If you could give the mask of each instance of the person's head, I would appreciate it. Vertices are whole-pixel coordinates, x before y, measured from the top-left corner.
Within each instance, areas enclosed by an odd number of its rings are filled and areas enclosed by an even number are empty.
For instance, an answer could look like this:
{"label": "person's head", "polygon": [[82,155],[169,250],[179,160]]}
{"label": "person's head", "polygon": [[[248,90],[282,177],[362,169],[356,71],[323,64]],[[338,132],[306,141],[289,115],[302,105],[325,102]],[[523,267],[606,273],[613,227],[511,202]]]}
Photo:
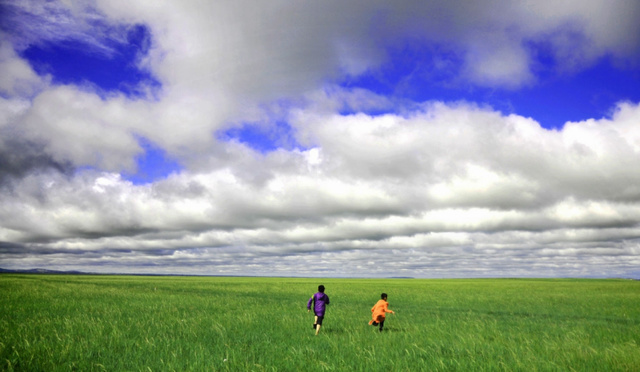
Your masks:
{"label": "person's head", "polygon": [[382,293],[381,295],[381,299],[386,300],[387,300],[387,295],[386,293]]}
{"label": "person's head", "polygon": [[318,291],[322,293],[324,293],[325,289],[324,285],[319,285],[318,287]]}

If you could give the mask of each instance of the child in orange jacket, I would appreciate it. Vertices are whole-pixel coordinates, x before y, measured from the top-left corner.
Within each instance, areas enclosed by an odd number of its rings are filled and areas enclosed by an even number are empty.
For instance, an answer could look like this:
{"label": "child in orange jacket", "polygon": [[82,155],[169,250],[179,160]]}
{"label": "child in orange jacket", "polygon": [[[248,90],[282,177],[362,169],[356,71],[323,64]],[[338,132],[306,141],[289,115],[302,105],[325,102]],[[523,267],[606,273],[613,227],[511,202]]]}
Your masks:
{"label": "child in orange jacket", "polygon": [[382,292],[381,296],[381,300],[378,301],[371,310],[372,312],[372,319],[369,323],[369,325],[377,326],[379,323],[379,331],[382,332],[386,315],[386,313],[390,313],[395,314],[394,311],[388,309],[387,294]]}

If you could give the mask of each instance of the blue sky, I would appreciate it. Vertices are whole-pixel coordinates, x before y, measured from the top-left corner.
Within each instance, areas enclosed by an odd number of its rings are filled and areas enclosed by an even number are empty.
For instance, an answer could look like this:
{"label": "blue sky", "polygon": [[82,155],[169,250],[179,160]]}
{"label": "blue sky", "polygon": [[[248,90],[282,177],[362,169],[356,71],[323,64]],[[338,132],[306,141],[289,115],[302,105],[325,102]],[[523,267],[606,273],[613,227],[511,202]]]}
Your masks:
{"label": "blue sky", "polygon": [[[453,101],[464,100],[490,106],[507,114],[513,113],[534,118],[546,129],[560,128],[568,121],[579,121],[610,116],[616,103],[622,101],[632,101],[637,102],[640,98],[640,74],[636,67],[616,67],[605,55],[583,70],[572,73],[560,73],[554,71],[554,64],[552,60],[540,59],[532,61],[540,71],[535,83],[515,89],[508,87],[491,87],[477,86],[451,81],[460,68],[454,64],[449,71],[437,74],[433,80],[429,75],[430,56],[417,53],[391,53],[391,60],[379,69],[341,83],[348,87],[358,87],[370,90],[383,95],[391,95],[419,102],[431,100]],[[409,85],[402,80],[411,79]],[[412,74],[419,75],[412,79]]]}
{"label": "blue sky", "polygon": [[640,6],[634,2],[570,1],[519,4],[498,0],[476,2],[404,1],[396,3],[352,1],[317,5],[284,2],[280,7],[249,2],[183,3],[175,6],[101,2],[0,2],[0,69],[4,78],[0,79],[0,185],[3,189],[0,240],[0,267],[118,272],[258,275],[467,277],[502,276],[639,277],[640,209],[636,159],[640,154]]}
{"label": "blue sky", "polygon": [[127,32],[126,39],[121,43],[113,43],[112,50],[107,54],[92,50],[90,46],[76,40],[58,40],[41,44],[31,45],[21,52],[21,56],[26,60],[39,75],[50,75],[54,84],[68,85],[66,84],[80,85],[89,83],[106,92],[120,92],[134,98],[137,94],[136,88],[142,83],[160,84],[152,78],[150,72],[139,68],[136,64],[138,57],[148,53],[150,36],[147,28],[142,25],[135,25]]}

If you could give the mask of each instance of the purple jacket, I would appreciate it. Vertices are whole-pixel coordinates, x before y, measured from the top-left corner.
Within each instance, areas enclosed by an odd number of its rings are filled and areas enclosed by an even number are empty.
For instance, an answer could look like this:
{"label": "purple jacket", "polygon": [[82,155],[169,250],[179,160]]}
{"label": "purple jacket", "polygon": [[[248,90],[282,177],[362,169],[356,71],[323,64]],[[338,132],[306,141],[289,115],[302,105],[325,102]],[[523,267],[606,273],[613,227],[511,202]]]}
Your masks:
{"label": "purple jacket", "polygon": [[325,312],[326,306],[330,303],[329,298],[325,293],[317,292],[310,298],[308,302],[307,307],[310,311],[312,303],[314,303],[314,312],[316,316],[324,316]]}

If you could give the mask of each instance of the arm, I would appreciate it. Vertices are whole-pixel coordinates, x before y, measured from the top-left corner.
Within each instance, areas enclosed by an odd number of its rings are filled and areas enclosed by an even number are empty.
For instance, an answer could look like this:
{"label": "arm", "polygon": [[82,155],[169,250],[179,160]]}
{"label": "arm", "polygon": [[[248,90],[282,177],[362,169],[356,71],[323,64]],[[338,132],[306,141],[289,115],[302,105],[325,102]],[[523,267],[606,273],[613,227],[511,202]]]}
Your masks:
{"label": "arm", "polygon": [[385,303],[384,308],[384,312],[387,313],[393,313],[395,312],[389,309],[388,308],[388,303]]}
{"label": "arm", "polygon": [[310,311],[312,302],[313,302],[314,297],[313,296],[308,300],[307,307],[308,311]]}

